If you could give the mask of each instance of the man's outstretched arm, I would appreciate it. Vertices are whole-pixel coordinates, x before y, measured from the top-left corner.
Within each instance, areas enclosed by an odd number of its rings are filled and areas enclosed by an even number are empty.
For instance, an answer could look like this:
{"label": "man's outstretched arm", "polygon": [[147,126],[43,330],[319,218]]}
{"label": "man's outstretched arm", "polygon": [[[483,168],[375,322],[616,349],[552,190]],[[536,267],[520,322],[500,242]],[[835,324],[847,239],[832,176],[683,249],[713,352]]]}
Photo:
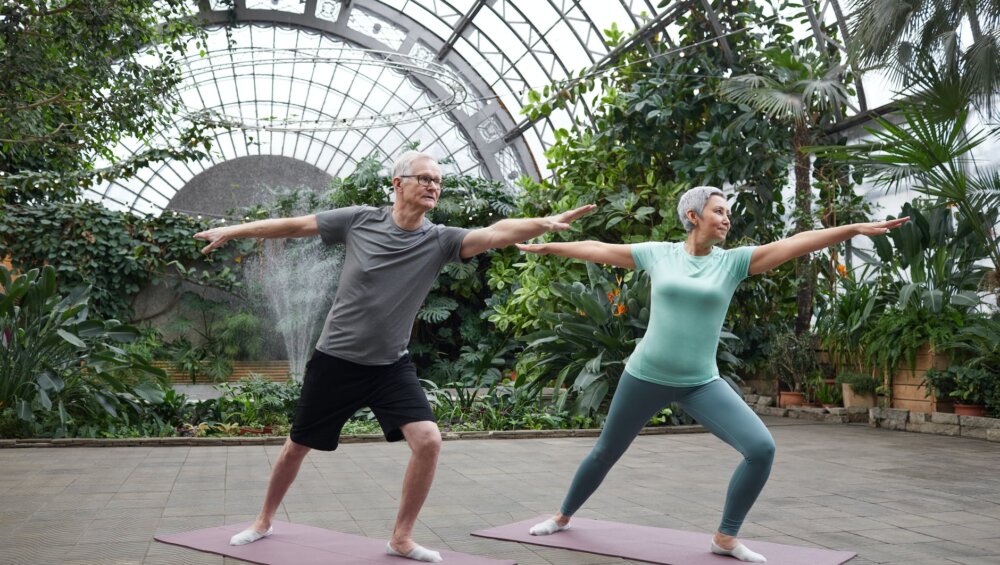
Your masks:
{"label": "man's outstretched arm", "polygon": [[268,239],[302,237],[308,237],[318,235],[319,231],[315,215],[263,220],[223,227],[218,227],[197,233],[192,237],[210,242],[200,252],[206,254],[220,247],[230,240],[247,238]]}
{"label": "man's outstretched arm", "polygon": [[460,255],[463,259],[468,258],[493,248],[500,248],[525,241],[549,232],[566,230],[574,220],[594,210],[597,205],[590,204],[575,209],[551,216],[538,218],[518,218],[501,220],[487,227],[473,230],[468,233],[463,241]]}

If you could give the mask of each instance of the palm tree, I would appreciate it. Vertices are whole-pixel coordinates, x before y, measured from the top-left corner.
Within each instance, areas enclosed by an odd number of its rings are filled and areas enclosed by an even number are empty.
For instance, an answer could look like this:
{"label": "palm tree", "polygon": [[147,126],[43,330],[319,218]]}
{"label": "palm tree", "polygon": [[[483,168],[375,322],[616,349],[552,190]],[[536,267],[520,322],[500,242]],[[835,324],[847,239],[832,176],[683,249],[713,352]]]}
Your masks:
{"label": "palm tree", "polygon": [[[885,68],[907,88],[921,74],[929,60],[935,68],[958,73],[971,84],[973,103],[991,109],[1000,88],[1000,0],[858,0],[851,18],[849,47],[857,61],[863,65]],[[963,44],[962,30],[966,25],[971,35],[971,43]]]}
{"label": "palm tree", "polygon": [[928,67],[906,94],[908,103],[898,109],[899,120],[876,118],[872,127],[866,128],[873,139],[851,145],[811,148],[813,152],[842,160],[874,179],[877,186],[896,191],[907,188],[932,198],[940,205],[953,208],[968,228],[970,236],[978,240],[992,266],[980,284],[981,291],[996,292],[1000,289],[1000,235],[997,228],[1000,217],[1000,169],[981,166],[972,156],[973,151],[1000,130],[983,124],[970,124],[970,99],[974,90],[971,79]]}
{"label": "palm tree", "polygon": [[[738,127],[745,120],[762,113],[770,119],[785,123],[793,128],[792,147],[794,161],[796,233],[812,229],[811,157],[804,149],[812,144],[819,127],[845,106],[848,100],[848,94],[842,79],[845,67],[833,64],[823,55],[798,51],[793,48],[781,47],[762,51],[759,56],[768,74],[746,74],[723,80],[719,87],[722,97],[752,109],[731,127]],[[815,279],[808,257],[796,260],[796,274],[801,284],[797,297],[797,314],[794,332],[799,335],[808,330],[811,322]]]}

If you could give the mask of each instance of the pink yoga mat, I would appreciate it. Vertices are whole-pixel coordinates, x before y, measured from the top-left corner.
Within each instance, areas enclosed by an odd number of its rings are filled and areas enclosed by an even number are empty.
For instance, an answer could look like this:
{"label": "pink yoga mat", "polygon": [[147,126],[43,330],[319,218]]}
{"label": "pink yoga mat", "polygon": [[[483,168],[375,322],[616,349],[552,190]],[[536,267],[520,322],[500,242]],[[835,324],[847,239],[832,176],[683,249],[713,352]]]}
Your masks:
{"label": "pink yoga mat", "polygon": [[[573,518],[570,529],[547,536],[533,536],[528,533],[531,526],[545,520],[550,516],[541,516],[529,520],[473,532],[476,536],[586,552],[666,565],[732,565],[739,562],[730,557],[715,555],[708,551],[712,535],[676,530],[580,518]],[[839,565],[854,557],[856,553],[792,546],[760,541],[746,540],[747,548],[766,556],[768,565]]]}
{"label": "pink yoga mat", "polygon": [[[380,540],[309,526],[276,521],[273,525],[274,535],[243,546],[229,546],[231,536],[249,527],[250,523],[235,524],[166,535],[154,536],[157,541],[235,558],[264,565],[324,565],[339,564],[362,565],[411,565],[418,562],[398,557],[390,556],[385,553],[386,540]],[[517,565],[514,561],[492,559],[430,547],[440,552],[447,565]]]}

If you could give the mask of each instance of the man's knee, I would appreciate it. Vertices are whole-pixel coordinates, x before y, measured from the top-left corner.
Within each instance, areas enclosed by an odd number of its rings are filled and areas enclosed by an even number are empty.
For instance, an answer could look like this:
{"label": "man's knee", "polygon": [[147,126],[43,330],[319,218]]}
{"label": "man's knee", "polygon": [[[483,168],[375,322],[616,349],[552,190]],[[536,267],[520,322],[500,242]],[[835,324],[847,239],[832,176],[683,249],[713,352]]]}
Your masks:
{"label": "man's knee", "polygon": [[407,441],[412,451],[416,454],[424,456],[436,456],[440,451],[442,441],[440,432],[435,422],[425,421],[423,422],[414,422],[403,426],[402,430]]}
{"label": "man's knee", "polygon": [[290,438],[287,438],[283,448],[283,454],[286,458],[294,460],[302,460],[311,450],[311,448],[295,442]]}

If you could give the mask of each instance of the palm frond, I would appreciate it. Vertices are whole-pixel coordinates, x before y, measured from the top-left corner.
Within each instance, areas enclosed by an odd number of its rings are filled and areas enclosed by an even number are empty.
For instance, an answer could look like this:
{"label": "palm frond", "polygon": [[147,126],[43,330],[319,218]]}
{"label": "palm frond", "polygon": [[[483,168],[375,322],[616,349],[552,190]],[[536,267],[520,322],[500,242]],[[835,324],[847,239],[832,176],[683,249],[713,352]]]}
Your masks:
{"label": "palm frond", "polygon": [[963,55],[963,64],[971,93],[974,100],[989,112],[996,107],[997,95],[1000,90],[1000,26],[991,33],[985,34],[978,38]]}
{"label": "palm frond", "polygon": [[789,122],[797,122],[806,119],[806,113],[802,98],[799,94],[784,91],[779,83],[771,78],[757,75],[742,75],[722,81],[720,85],[720,92],[721,96],[735,103],[747,105],[771,118]]}

